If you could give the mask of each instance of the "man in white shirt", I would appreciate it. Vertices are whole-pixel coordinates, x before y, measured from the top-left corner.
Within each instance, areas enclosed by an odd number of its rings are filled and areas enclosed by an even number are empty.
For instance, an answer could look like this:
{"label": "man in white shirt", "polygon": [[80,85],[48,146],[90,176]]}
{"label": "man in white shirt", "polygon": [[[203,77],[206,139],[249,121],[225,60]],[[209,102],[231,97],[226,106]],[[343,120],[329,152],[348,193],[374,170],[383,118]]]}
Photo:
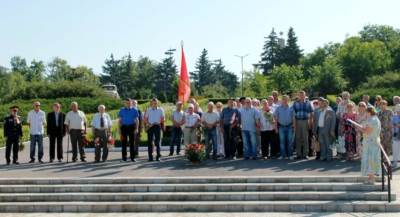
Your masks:
{"label": "man in white shirt", "polygon": [[273,99],[273,103],[278,106],[280,106],[282,103],[281,99],[280,101],[278,97],[279,95],[278,91],[273,91],[272,93]]}
{"label": "man in white shirt", "polygon": [[161,130],[165,131],[165,127],[164,120],[165,116],[164,112],[162,108],[158,107],[158,100],[156,99],[152,99],[151,104],[151,108],[150,108],[146,111],[145,122],[145,123],[148,127],[147,133],[148,139],[148,152],[149,160],[147,161],[153,161],[152,149],[152,145],[153,141],[154,141],[157,152],[156,161],[162,162],[161,161],[161,142],[160,138]]}
{"label": "man in white shirt", "polygon": [[218,113],[214,111],[214,103],[209,101],[208,106],[208,111],[204,113],[203,114],[201,118],[202,124],[207,128],[205,132],[206,154],[207,159],[210,159],[210,140],[212,140],[213,150],[213,159],[217,161],[217,134],[216,129],[220,119]]}
{"label": "man in white shirt", "polygon": [[184,123],[184,117],[183,119],[184,114],[182,110],[182,102],[177,100],[176,105],[176,110],[173,110],[170,115],[170,119],[172,122],[171,135],[170,148],[170,152],[169,156],[172,156],[174,151],[174,146],[176,143],[177,149],[176,155],[180,155],[181,145],[182,133],[182,129],[181,127]]}
{"label": "man in white shirt", "polygon": [[184,116],[184,123],[185,127],[184,132],[184,141],[185,145],[196,143],[196,144],[199,142],[196,133],[196,128],[200,125],[200,121],[201,121],[200,117],[198,114],[194,113],[194,105],[192,104],[188,104],[188,114],[187,112]]}
{"label": "man in white shirt", "polygon": [[35,102],[34,105],[34,109],[29,112],[28,115],[27,122],[30,128],[30,157],[31,161],[28,163],[32,163],[35,162],[35,157],[36,141],[38,144],[38,162],[43,163],[42,159],[43,155],[43,143],[44,129],[44,125],[46,122],[46,117],[45,112],[43,112],[40,108],[40,102]]}
{"label": "man in white shirt", "polygon": [[66,130],[67,134],[69,134],[71,138],[71,143],[73,155],[72,159],[74,163],[75,162],[77,161],[77,150],[79,146],[79,149],[80,157],[82,162],[87,162],[85,158],[86,158],[85,151],[83,143],[83,139],[86,132],[87,120],[83,111],[78,110],[78,106],[77,102],[72,102],[71,105],[72,111],[67,112],[66,118],[64,123],[66,126]]}
{"label": "man in white shirt", "polygon": [[103,149],[103,153],[102,160],[103,162],[107,162],[108,152],[108,148],[107,144],[108,142],[108,138],[110,138],[112,133],[112,129],[111,128],[113,124],[109,115],[105,113],[105,106],[101,104],[98,108],[99,113],[98,113],[94,116],[91,125],[92,123],[92,132],[94,136],[94,138],[98,138],[99,139],[99,143],[95,145],[95,162],[100,162],[101,148]]}

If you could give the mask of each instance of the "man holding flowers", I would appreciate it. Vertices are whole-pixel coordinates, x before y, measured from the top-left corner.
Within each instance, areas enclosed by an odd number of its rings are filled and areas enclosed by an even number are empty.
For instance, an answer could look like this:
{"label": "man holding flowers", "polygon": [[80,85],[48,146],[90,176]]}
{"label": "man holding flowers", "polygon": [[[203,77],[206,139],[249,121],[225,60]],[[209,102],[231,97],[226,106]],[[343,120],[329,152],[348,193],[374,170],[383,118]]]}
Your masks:
{"label": "man holding flowers", "polygon": [[207,159],[210,159],[210,140],[212,140],[213,150],[213,159],[217,161],[217,135],[216,128],[219,122],[219,115],[218,113],[214,111],[214,104],[213,102],[209,102],[207,107],[208,111],[204,113],[203,112],[202,118],[201,118],[204,130],[206,147],[206,155]]}
{"label": "man holding flowers", "polygon": [[100,162],[101,151],[101,147],[103,150],[102,162],[107,162],[108,152],[108,148],[107,144],[109,139],[111,136],[112,129],[111,128],[113,124],[109,115],[105,113],[105,106],[101,104],[98,108],[99,113],[98,113],[94,116],[91,125],[92,123],[92,131],[94,138],[98,138],[95,141],[95,162]]}
{"label": "man holding flowers", "polygon": [[153,139],[157,150],[156,161],[161,161],[160,156],[161,158],[161,142],[160,138],[161,130],[165,131],[165,127],[164,120],[165,115],[163,109],[159,107],[158,106],[158,100],[155,98],[151,100],[151,108],[150,108],[146,111],[145,122],[148,127],[147,133],[148,139],[148,152],[149,160],[147,161],[153,161],[152,148]]}
{"label": "man holding flowers", "polygon": [[237,127],[240,123],[241,115],[240,111],[236,108],[233,107],[234,98],[230,98],[228,101],[228,107],[224,108],[221,113],[220,116],[220,124],[221,128],[220,130],[224,135],[225,157],[226,158],[231,158],[236,161],[236,145]]}

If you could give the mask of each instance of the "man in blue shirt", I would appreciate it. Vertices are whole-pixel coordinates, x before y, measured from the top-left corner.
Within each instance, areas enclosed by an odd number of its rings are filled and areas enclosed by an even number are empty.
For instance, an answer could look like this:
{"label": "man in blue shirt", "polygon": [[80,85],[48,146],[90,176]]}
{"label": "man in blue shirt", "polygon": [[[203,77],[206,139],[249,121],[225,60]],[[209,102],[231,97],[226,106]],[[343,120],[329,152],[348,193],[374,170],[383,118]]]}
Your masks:
{"label": "man in blue shirt", "polygon": [[303,157],[304,159],[308,159],[309,148],[308,144],[308,140],[309,130],[311,130],[312,126],[312,121],[308,121],[313,119],[313,113],[314,109],[309,101],[305,99],[305,92],[303,91],[299,91],[299,96],[298,94],[299,99],[293,103],[293,108],[296,114],[296,149],[297,159],[301,159]]}
{"label": "man in blue shirt", "polygon": [[231,158],[236,161],[236,145],[237,127],[240,123],[241,116],[240,111],[236,108],[233,107],[234,98],[230,98],[228,101],[228,107],[224,108],[221,113],[220,116],[220,126],[224,126],[220,128],[221,133],[223,133],[224,137],[225,158]]}
{"label": "man in blue shirt", "polygon": [[121,136],[122,144],[122,158],[121,162],[126,162],[127,160],[127,142],[129,136],[130,152],[130,157],[132,162],[136,162],[135,155],[135,147],[134,149],[135,136],[138,132],[139,122],[139,115],[137,109],[131,106],[131,99],[127,98],[125,102],[125,107],[121,108],[118,115],[119,120],[118,123],[118,132]]}
{"label": "man in blue shirt", "polygon": [[251,105],[252,102],[250,98],[246,98],[245,101],[245,106],[241,111],[242,134],[244,147],[245,149],[245,160],[251,159],[250,158],[250,151],[253,158],[254,161],[255,159],[256,161],[258,152],[257,151],[257,134],[260,135],[260,115],[257,109]]}
{"label": "man in blue shirt", "polygon": [[[279,135],[280,145],[280,156],[277,160],[286,159],[288,155],[291,161],[293,160],[293,156],[292,141],[293,133],[296,133],[296,115],[292,107],[288,105],[288,101],[289,97],[287,95],[283,95],[281,100],[282,105],[277,107],[278,108],[274,111],[275,123],[275,132]],[[288,154],[287,156],[286,149],[287,144],[287,149]]]}

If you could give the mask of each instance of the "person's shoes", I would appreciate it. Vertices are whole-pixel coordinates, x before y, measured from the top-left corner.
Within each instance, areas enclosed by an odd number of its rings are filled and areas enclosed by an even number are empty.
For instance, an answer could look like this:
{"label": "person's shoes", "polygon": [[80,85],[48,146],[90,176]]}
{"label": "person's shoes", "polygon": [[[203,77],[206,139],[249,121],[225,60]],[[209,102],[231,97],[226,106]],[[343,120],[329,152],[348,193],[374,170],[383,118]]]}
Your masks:
{"label": "person's shoes", "polygon": [[103,163],[106,163],[108,161],[106,160],[102,160]]}
{"label": "person's shoes", "polygon": [[306,157],[303,157],[303,159],[309,159],[308,156],[304,156]]}
{"label": "person's shoes", "polygon": [[236,157],[232,157],[232,160],[236,160],[237,158]]}
{"label": "person's shoes", "polygon": [[327,162],[331,162],[333,160],[329,158],[326,159]]}
{"label": "person's shoes", "polygon": [[98,160],[96,160],[92,163],[99,163],[101,161]]}
{"label": "person's shoes", "polygon": [[14,161],[13,164],[21,164],[17,161]]}
{"label": "person's shoes", "polygon": [[315,160],[320,160],[322,158],[320,157],[316,157]]}
{"label": "person's shoes", "polygon": [[264,160],[268,160],[268,157],[264,157]]}
{"label": "person's shoes", "polygon": [[7,162],[7,165],[10,165],[10,162]]}
{"label": "person's shoes", "polygon": [[135,159],[131,159],[132,162],[137,162],[137,160]]}
{"label": "person's shoes", "polygon": [[391,168],[396,168],[398,164],[399,163],[395,162],[391,165],[393,167]]}
{"label": "person's shoes", "polygon": [[218,160],[218,158],[217,157],[213,157],[213,160]]}
{"label": "person's shoes", "polygon": [[149,159],[148,162],[152,162],[153,160],[154,159]]}
{"label": "person's shoes", "polygon": [[280,160],[283,160],[285,158],[282,157],[280,157],[276,159]]}
{"label": "person's shoes", "polygon": [[178,155],[182,155],[179,153],[175,154]]}
{"label": "person's shoes", "polygon": [[370,185],[374,185],[375,184],[375,180],[369,180],[369,179],[365,181],[364,180],[363,184]]}
{"label": "person's shoes", "polygon": [[128,160],[124,159],[121,159],[120,162],[126,162]]}
{"label": "person's shoes", "polygon": [[156,160],[156,161],[161,162],[163,161],[159,158],[157,159]]}
{"label": "person's shoes", "polygon": [[167,155],[169,156],[173,156],[172,152],[171,154]]}
{"label": "person's shoes", "polygon": [[53,163],[55,161],[52,159],[48,162]]}
{"label": "person's shoes", "polygon": [[251,158],[249,157],[245,157],[244,160],[249,160]]}
{"label": "person's shoes", "polygon": [[326,159],[324,158],[320,158],[319,162],[320,161],[326,161]]}
{"label": "person's shoes", "polygon": [[294,158],[293,157],[289,157],[290,160],[294,160]]}
{"label": "person's shoes", "polygon": [[257,158],[255,157],[253,157],[252,160],[257,160]]}
{"label": "person's shoes", "polygon": [[73,162],[77,162],[77,159],[73,159]]}
{"label": "person's shoes", "polygon": [[63,159],[59,159],[59,162],[63,162]]}
{"label": "person's shoes", "polygon": [[45,163],[41,160],[37,161],[40,163]]}
{"label": "person's shoes", "polygon": [[87,162],[86,159],[81,159],[81,162]]}
{"label": "person's shoes", "polygon": [[34,163],[35,161],[36,160],[33,160],[29,161],[29,163]]}

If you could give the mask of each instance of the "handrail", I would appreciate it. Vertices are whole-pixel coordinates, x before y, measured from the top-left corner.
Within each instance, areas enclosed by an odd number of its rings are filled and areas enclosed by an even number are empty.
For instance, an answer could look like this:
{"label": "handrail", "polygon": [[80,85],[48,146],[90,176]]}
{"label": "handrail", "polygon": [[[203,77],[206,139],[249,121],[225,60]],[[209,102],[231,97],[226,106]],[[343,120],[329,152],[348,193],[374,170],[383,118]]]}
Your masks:
{"label": "handrail", "polygon": [[384,175],[385,175],[384,171],[388,172],[387,173],[388,181],[388,202],[391,203],[391,189],[392,171],[391,162],[384,149],[382,146],[383,145],[380,145],[381,153],[381,161],[382,179],[382,191],[384,191],[385,178]]}

